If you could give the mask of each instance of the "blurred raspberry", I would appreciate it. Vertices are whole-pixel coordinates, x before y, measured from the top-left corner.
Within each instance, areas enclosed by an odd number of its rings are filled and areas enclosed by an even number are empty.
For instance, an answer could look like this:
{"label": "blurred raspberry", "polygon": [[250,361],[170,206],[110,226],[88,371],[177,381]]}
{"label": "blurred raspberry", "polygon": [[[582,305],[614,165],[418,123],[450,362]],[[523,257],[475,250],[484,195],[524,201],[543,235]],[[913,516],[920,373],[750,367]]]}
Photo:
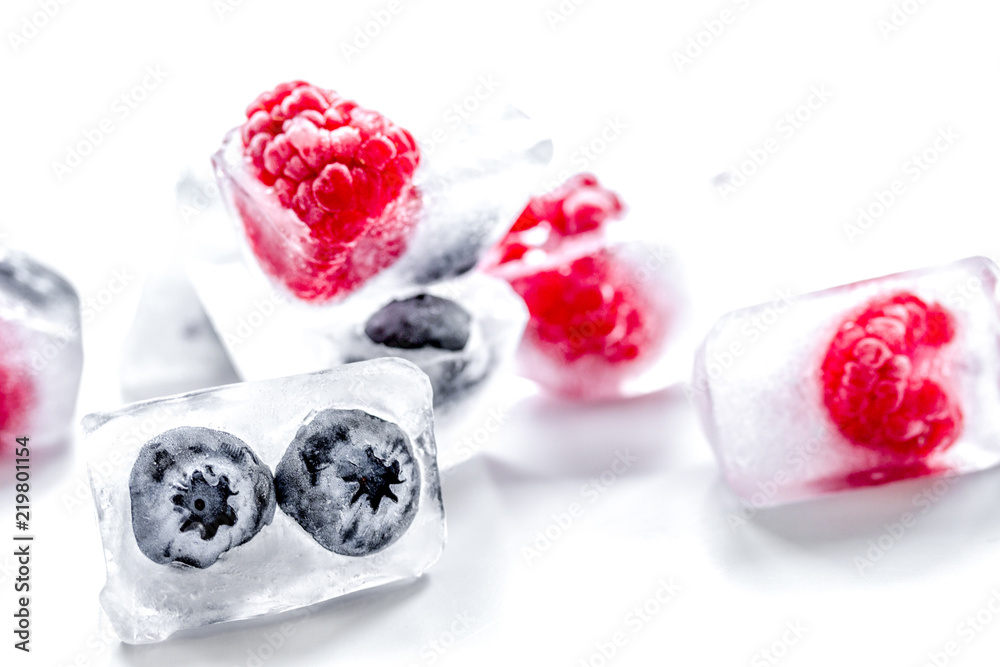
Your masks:
{"label": "blurred raspberry", "polygon": [[[241,132],[244,150],[256,178],[269,187],[282,206],[293,211],[307,229],[271,229],[275,223],[256,213],[252,202],[236,201],[252,248],[268,273],[284,282],[299,298],[322,300],[350,291],[401,256],[411,223],[394,214],[393,206],[416,195],[411,186],[412,175],[420,160],[418,147],[410,134],[376,112],[361,107],[333,92],[299,81],[280,84],[249,105]],[[298,244],[305,261],[296,263],[289,255],[288,243]]]}
{"label": "blurred raspberry", "polygon": [[23,364],[23,353],[7,323],[0,321],[0,347],[4,352],[5,358],[0,361],[0,436],[0,458],[12,454],[15,446],[15,438],[32,434],[21,432],[27,421],[28,413],[34,401],[34,384],[29,373],[17,360],[21,359]]}
{"label": "blurred raspberry", "polygon": [[955,319],[941,306],[927,304],[912,294],[899,293],[872,301],[861,313],[843,322],[830,345],[822,366],[825,405],[838,428],[853,444],[882,453],[899,462],[914,462],[947,448],[956,440],[962,428],[963,415],[955,397],[947,389],[942,349],[955,338]]}
{"label": "blurred raspberry", "polygon": [[666,337],[667,315],[649,295],[647,286],[642,283],[628,264],[607,250],[602,250],[554,268],[515,278],[510,282],[527,304],[531,316],[521,345],[526,374],[550,390],[572,397],[614,396],[620,384],[656,358]]}
{"label": "blurred raspberry", "polygon": [[596,177],[590,174],[576,174],[565,181],[562,185],[548,193],[531,199],[510,230],[491,255],[485,264],[495,266],[521,260],[528,251],[535,249],[550,252],[557,251],[565,239],[601,231],[607,222],[621,218],[624,212],[624,206],[616,194],[600,185]]}

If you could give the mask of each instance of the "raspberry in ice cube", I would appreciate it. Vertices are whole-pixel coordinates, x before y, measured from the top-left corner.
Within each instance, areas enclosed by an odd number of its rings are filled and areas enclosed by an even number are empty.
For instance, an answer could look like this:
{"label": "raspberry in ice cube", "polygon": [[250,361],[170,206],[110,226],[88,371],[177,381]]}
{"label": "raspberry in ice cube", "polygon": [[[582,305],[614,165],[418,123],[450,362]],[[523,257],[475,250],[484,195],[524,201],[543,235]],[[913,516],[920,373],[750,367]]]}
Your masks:
{"label": "raspberry in ice cube", "polygon": [[660,272],[647,269],[642,258],[648,248],[616,246],[603,249],[513,278],[510,283],[527,305],[530,317],[519,352],[519,372],[551,392],[571,398],[596,399],[620,396],[628,393],[626,386],[653,366],[660,359],[668,341],[677,302],[672,299],[676,289]]}
{"label": "raspberry in ice cube", "polygon": [[[995,408],[1000,402],[1000,314],[996,295],[998,268],[986,258],[971,258],[948,265],[892,275],[736,311],[723,317],[707,336],[698,354],[689,393],[697,404],[726,479],[737,493],[760,507],[851,488],[871,486],[920,476],[954,474],[981,469],[1000,463],[1000,417]],[[765,332],[750,325],[766,316],[771,323]]]}
{"label": "raspberry in ice cube", "polygon": [[497,240],[526,192],[535,170],[549,160],[552,143],[537,136],[532,124],[518,114],[507,114],[495,125],[457,133],[444,150],[435,152],[433,163],[426,163],[412,134],[374,110],[366,109],[332,91],[294,80],[261,95],[247,110],[244,125],[229,132],[213,158],[216,176],[231,211],[240,221],[244,243],[264,274],[297,300],[315,304],[341,300],[376,282],[408,285],[429,283],[467,273]]}
{"label": "raspberry in ice cube", "polygon": [[12,454],[16,437],[27,436],[34,447],[60,446],[68,438],[76,403],[82,369],[82,359],[80,302],[75,290],[63,277],[23,253],[4,248],[0,253],[0,383],[0,458]]}

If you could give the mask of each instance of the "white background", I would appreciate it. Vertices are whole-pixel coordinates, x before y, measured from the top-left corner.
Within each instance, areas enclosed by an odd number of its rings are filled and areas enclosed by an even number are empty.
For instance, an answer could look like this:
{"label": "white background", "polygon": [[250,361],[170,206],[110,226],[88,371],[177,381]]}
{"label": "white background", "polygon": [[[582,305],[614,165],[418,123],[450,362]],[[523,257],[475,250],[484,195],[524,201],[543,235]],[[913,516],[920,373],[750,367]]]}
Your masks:
{"label": "white background", "polygon": [[[452,132],[449,109],[475,93],[482,77],[499,83],[483,106],[512,102],[550,127],[557,149],[548,180],[586,167],[623,195],[634,235],[667,242],[682,260],[701,330],[728,309],[876,275],[1000,250],[997,222],[998,4],[985,1],[902,3],[914,14],[889,33],[891,0],[653,2],[597,0],[575,4],[552,2],[411,0],[352,58],[343,49],[389,1],[332,2],[223,0],[65,2],[47,19],[38,0],[6,0],[0,13],[2,239],[61,269],[87,301],[109,286],[117,270],[130,276],[128,287],[87,324],[80,414],[118,406],[118,353],[148,268],[169,260],[182,222],[175,202],[174,183],[189,164],[204,170],[208,156],[255,95],[280,81],[299,77],[331,88],[383,112],[424,140],[437,127]],[[1000,618],[987,608],[1000,584],[1000,475],[995,471],[964,477],[921,510],[934,482],[916,481],[760,512],[742,527],[729,525],[738,502],[721,482],[690,405],[677,389],[622,403],[578,407],[530,396],[518,401],[485,453],[444,480],[450,539],[442,560],[420,581],[342,599],[302,614],[233,625],[147,647],[125,647],[109,637],[96,598],[103,581],[103,560],[79,449],[36,474],[33,654],[21,656],[1,621],[2,664],[92,665],[529,664],[925,665],[951,643],[953,657],[937,655],[937,664],[994,664],[1000,645]],[[844,228],[897,178],[906,191],[852,244]],[[742,186],[725,196],[717,185],[771,137],[778,147]],[[113,131],[62,179],[54,167],[107,117]],[[941,128],[951,128],[958,140],[914,181],[906,162],[930,146]],[[573,503],[583,511],[537,558],[525,552]],[[808,101],[815,86],[832,94],[794,133],[781,120]],[[591,485],[627,449],[637,460],[596,496]],[[0,557],[3,609],[13,609],[9,555]],[[856,566],[878,539],[890,548],[868,567]],[[920,515],[899,537],[884,537],[907,511]],[[685,65],[675,59],[699,36],[705,46]],[[680,588],[667,604],[654,603],[663,580]],[[139,92],[148,68],[160,69],[164,80]],[[625,127],[609,144],[598,141],[608,123]],[[640,623],[632,610],[647,603],[654,612]],[[604,659],[617,632],[624,643]],[[121,95],[136,101],[126,118]],[[0,509],[11,517],[9,488]],[[978,631],[965,619],[980,612]],[[712,24],[727,9],[728,25]]]}

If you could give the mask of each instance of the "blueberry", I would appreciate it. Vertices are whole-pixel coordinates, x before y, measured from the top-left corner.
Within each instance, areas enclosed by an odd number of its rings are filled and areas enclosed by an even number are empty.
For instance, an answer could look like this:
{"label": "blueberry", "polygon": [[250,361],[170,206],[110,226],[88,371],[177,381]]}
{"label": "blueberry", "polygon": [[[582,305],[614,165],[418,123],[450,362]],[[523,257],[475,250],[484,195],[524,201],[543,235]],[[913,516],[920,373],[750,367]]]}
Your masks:
{"label": "blueberry", "polygon": [[408,437],[397,425],[359,410],[330,409],[319,412],[299,430],[276,468],[275,481],[278,505],[321,545],[332,552],[349,556],[362,556],[374,553],[392,544],[407,530],[416,515],[421,486],[419,469]]}
{"label": "blueberry", "polygon": [[373,342],[390,347],[402,349],[418,349],[428,347],[452,351],[463,350],[469,340],[472,317],[463,307],[452,301],[428,294],[421,294],[407,299],[392,301],[370,317],[365,326],[365,333]]}
{"label": "blueberry", "polygon": [[276,505],[273,477],[270,471],[244,442],[229,433],[200,427],[179,427],[158,435],[143,446],[132,469],[129,484],[133,533],[141,552],[155,562],[162,564],[176,562],[200,568],[210,567],[225,552],[248,541],[273,519]]}

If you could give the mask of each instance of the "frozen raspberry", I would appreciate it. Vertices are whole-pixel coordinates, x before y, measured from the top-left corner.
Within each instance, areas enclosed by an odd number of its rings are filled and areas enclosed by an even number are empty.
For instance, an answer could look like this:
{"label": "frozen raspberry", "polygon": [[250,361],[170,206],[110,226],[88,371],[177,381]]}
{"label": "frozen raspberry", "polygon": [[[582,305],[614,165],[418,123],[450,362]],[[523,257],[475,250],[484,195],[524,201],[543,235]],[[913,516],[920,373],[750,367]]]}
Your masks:
{"label": "frozen raspberry", "polygon": [[665,339],[668,318],[627,264],[605,249],[554,268],[515,278],[510,283],[526,302],[530,316],[522,346],[522,357],[525,373],[550,390],[572,397],[595,397],[615,395],[621,383],[656,358]]}
{"label": "frozen raspberry", "polygon": [[33,408],[34,398],[34,385],[28,372],[17,360],[23,355],[13,333],[6,323],[0,323],[0,347],[8,358],[0,360],[0,437],[0,457],[13,453],[15,438],[30,434],[21,431],[26,427],[29,411]]}
{"label": "frozen raspberry", "polygon": [[531,199],[506,236],[496,248],[491,259],[494,266],[522,259],[527,252],[534,249],[550,252],[562,245],[564,239],[601,230],[606,222],[620,218],[624,211],[624,205],[616,194],[600,185],[596,177],[590,174],[577,174],[549,193]]}
{"label": "frozen raspberry", "polygon": [[873,300],[864,310],[843,323],[830,345],[822,366],[825,405],[838,428],[854,445],[878,452],[895,465],[914,464],[952,445],[962,430],[963,416],[953,392],[948,389],[947,378],[949,371],[943,350],[955,337],[956,325],[953,317],[940,305],[930,305],[908,292]]}
{"label": "frozen raspberry", "polygon": [[[376,112],[363,108],[331,91],[300,81],[280,84],[249,105],[241,132],[243,150],[254,176],[270,190],[284,208],[293,211],[301,226],[268,219],[245,193],[236,192],[236,206],[244,223],[251,247],[269,275],[283,282],[300,298],[319,301],[347,293],[395,261],[404,252],[412,218],[401,213],[416,197],[411,177],[421,158],[412,135]],[[289,246],[302,256],[295,258]]]}

